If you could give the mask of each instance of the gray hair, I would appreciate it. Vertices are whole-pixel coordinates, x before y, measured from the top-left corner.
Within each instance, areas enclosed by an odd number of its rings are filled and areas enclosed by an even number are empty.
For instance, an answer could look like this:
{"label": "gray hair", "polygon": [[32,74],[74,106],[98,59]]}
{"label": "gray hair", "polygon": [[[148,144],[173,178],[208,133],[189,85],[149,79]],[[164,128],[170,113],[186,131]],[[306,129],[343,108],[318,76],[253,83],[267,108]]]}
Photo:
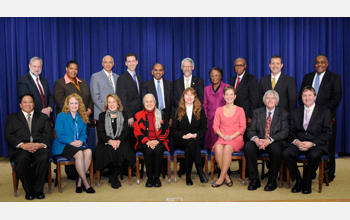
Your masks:
{"label": "gray hair", "polygon": [[114,58],[112,56],[108,55],[107,55],[103,57],[102,62],[103,63],[105,58],[107,57],[111,57],[114,64]]}
{"label": "gray hair", "polygon": [[263,101],[264,105],[266,105],[265,100],[266,96],[271,95],[271,94],[275,96],[276,100],[276,107],[279,103],[279,97],[278,93],[274,90],[269,90],[267,91],[266,91],[263,97]]}
{"label": "gray hair", "polygon": [[43,64],[42,59],[36,56],[35,56],[30,59],[30,63],[31,65],[34,61],[39,60],[40,60],[42,66]]}
{"label": "gray hair", "polygon": [[192,67],[194,67],[194,63],[192,59],[190,58],[184,58],[181,63],[181,67],[182,67],[184,62],[190,62]]}
{"label": "gray hair", "polygon": [[[162,116],[161,111],[157,108],[155,106],[155,115],[156,119],[155,126],[158,131],[160,130],[161,126]],[[153,94],[149,93],[145,94],[147,95],[144,95],[142,102],[143,104],[146,96],[151,96],[153,99],[156,105],[156,102],[157,104],[155,96]]]}
{"label": "gray hair", "polygon": [[243,57],[239,57],[235,59],[234,63],[239,60],[243,60],[246,65],[246,61]]}

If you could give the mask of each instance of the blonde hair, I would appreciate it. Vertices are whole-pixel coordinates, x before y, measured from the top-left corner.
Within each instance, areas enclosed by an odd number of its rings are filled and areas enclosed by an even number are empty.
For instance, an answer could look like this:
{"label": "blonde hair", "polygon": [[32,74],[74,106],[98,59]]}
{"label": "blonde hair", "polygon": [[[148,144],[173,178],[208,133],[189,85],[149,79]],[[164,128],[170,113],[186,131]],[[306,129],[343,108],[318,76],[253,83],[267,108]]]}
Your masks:
{"label": "blonde hair", "polygon": [[179,120],[181,121],[183,116],[186,114],[186,109],[184,97],[187,92],[190,91],[195,97],[193,107],[193,113],[194,115],[197,120],[200,119],[200,112],[202,108],[200,101],[198,99],[196,91],[191,87],[187,87],[189,88],[185,89],[183,93],[179,102],[179,106],[177,111],[178,119]]}
{"label": "blonde hair", "polygon": [[83,119],[84,123],[86,123],[86,124],[90,122],[88,116],[86,115],[86,111],[85,106],[81,97],[77,93],[73,93],[66,97],[63,108],[62,107],[62,112],[65,112],[67,115],[70,111],[70,108],[68,107],[69,101],[71,98],[75,98],[79,103],[78,112],[79,116]]}
{"label": "blonde hair", "polygon": [[106,110],[107,112],[108,106],[108,98],[110,97],[114,98],[114,100],[118,103],[116,104],[120,107],[118,107],[118,111],[122,112],[123,110],[123,106],[122,106],[120,98],[115,94],[111,94],[111,93],[106,96],[103,108],[104,113]]}

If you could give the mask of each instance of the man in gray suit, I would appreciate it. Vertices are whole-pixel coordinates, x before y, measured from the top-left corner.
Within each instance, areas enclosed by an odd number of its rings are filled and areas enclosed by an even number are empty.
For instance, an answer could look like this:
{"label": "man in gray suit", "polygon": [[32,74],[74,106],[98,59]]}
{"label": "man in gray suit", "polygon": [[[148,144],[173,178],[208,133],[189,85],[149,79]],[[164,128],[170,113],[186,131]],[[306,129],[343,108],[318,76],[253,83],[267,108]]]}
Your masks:
{"label": "man in gray suit", "polygon": [[103,108],[106,96],[111,93],[116,95],[117,87],[116,89],[117,83],[118,75],[112,72],[112,69],[114,65],[114,59],[110,55],[106,55],[102,60],[102,64],[103,68],[101,71],[94,73],[91,77],[90,84],[91,96],[94,103],[94,119],[98,120],[99,116],[100,113],[103,112]]}

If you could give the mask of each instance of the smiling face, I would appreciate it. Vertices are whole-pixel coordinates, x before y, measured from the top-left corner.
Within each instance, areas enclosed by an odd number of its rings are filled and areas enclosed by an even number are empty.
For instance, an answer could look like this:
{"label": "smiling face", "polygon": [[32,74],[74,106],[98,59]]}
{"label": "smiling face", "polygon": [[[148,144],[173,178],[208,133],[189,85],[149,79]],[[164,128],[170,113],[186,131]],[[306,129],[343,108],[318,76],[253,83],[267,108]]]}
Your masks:
{"label": "smiling face", "polygon": [[105,71],[109,73],[111,73],[113,66],[114,68],[114,63],[112,57],[108,56],[106,56],[103,60],[103,61],[102,65]]}
{"label": "smiling face", "polygon": [[310,108],[315,102],[316,98],[315,93],[314,95],[313,91],[309,90],[305,90],[302,94],[302,100],[304,104],[307,107],[305,108]]}
{"label": "smiling face", "polygon": [[33,62],[29,64],[29,68],[32,73],[36,76],[39,76],[42,70],[41,60],[40,62],[40,60],[37,60],[33,61]]}
{"label": "smiling face", "polygon": [[268,109],[269,110],[270,110],[274,109],[277,103],[277,99],[276,98],[273,94],[268,94],[270,95],[266,95],[265,100],[265,104]]}
{"label": "smiling face", "polygon": [[270,63],[269,65],[272,75],[276,76],[276,75],[280,73],[283,66],[282,62],[281,64],[281,59],[279,58],[272,58]]}
{"label": "smiling face", "polygon": [[117,102],[114,98],[110,96],[109,98],[108,96],[107,105],[108,103],[108,108],[110,111],[114,111],[118,109],[119,106]]}
{"label": "smiling face", "polygon": [[191,62],[185,61],[181,67],[182,70],[184,75],[187,77],[191,76],[192,74],[192,70],[193,72],[194,68],[191,64]]}
{"label": "smiling face", "polygon": [[188,91],[188,92],[184,94],[184,97],[185,105],[193,105],[195,99],[195,95],[190,91]]}
{"label": "smiling face", "polygon": [[75,78],[77,76],[78,72],[78,65],[77,65],[73,63],[71,63],[67,68],[66,66],[66,70],[68,77],[73,78]]}
{"label": "smiling face", "polygon": [[134,73],[138,64],[138,61],[137,61],[135,56],[128,56],[126,59],[125,64],[130,72]]}
{"label": "smiling face", "polygon": [[247,67],[245,61],[240,59],[239,59],[235,61],[234,65],[235,71],[239,76],[242,75],[246,68]]}
{"label": "smiling face", "polygon": [[160,80],[164,74],[164,69],[162,65],[158,64],[154,65],[152,72],[152,74],[156,80]]}
{"label": "smiling face", "polygon": [[212,70],[210,74],[210,78],[213,84],[216,85],[214,84],[218,84],[220,83],[222,78],[221,73],[217,70]]}
{"label": "smiling face", "polygon": [[318,56],[317,58],[316,56],[315,63],[315,69],[318,74],[320,74],[326,71],[328,66],[328,62],[326,57],[324,56]]}
{"label": "smiling face", "polygon": [[155,107],[156,104],[154,98],[150,95],[146,95],[144,98],[144,103],[143,103],[146,110],[149,111],[153,111]]}
{"label": "smiling face", "polygon": [[20,102],[20,107],[22,110],[23,111],[27,113],[31,113],[34,109],[34,102],[31,96],[30,96],[27,95],[23,97],[21,103]]}
{"label": "smiling face", "polygon": [[79,107],[79,101],[73,97],[69,99],[68,103],[68,107],[71,113],[76,113],[78,111]]}
{"label": "smiling face", "polygon": [[224,94],[224,99],[226,102],[226,104],[233,104],[234,100],[235,100],[236,96],[233,90],[231,89],[227,89],[225,93]]}

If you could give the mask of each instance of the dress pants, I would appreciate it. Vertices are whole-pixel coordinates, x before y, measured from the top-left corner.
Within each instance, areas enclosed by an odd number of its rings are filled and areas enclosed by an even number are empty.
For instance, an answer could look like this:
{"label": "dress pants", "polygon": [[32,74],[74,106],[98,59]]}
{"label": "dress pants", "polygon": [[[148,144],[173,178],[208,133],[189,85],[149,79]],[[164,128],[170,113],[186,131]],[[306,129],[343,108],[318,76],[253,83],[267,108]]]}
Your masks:
{"label": "dress pants", "polygon": [[246,160],[247,168],[249,172],[249,178],[250,180],[255,179],[259,179],[259,177],[257,165],[257,156],[262,153],[268,153],[269,155],[269,159],[270,163],[269,168],[269,181],[276,181],[279,169],[280,169],[282,158],[282,153],[284,149],[284,144],[280,141],[275,141],[271,144],[264,149],[266,150],[260,150],[257,146],[254,141],[248,141],[245,146],[244,148],[244,152]]}
{"label": "dress pants", "polygon": [[142,152],[144,155],[145,160],[146,172],[148,179],[155,179],[159,178],[161,171],[162,162],[163,158],[163,154],[166,149],[164,145],[160,143],[153,149],[149,147],[145,144],[141,144],[138,148],[138,150]]}
{"label": "dress pants", "polygon": [[192,167],[193,167],[193,163],[195,163],[195,165],[199,175],[200,175],[204,174],[202,165],[201,154],[201,149],[198,140],[195,138],[191,138],[189,139],[182,139],[180,143],[179,148],[185,151],[185,161],[186,173],[186,177],[189,178],[191,177]]}
{"label": "dress pants", "polygon": [[[25,150],[21,150],[21,151],[13,155],[11,158],[15,163],[18,176],[22,183],[24,189],[26,193],[35,192],[43,192],[44,183],[47,176],[49,165],[49,159],[50,155],[47,149],[42,148],[38,150],[34,153],[31,153]],[[32,164],[32,169],[31,167]]]}
{"label": "dress pants", "polygon": [[321,149],[317,147],[312,147],[307,151],[300,151],[298,147],[292,144],[291,144],[283,151],[282,156],[284,161],[290,172],[292,179],[301,180],[301,175],[297,165],[296,158],[301,154],[306,154],[306,159],[307,157],[308,162],[305,169],[305,176],[303,177],[304,183],[307,186],[311,186],[313,176],[316,171],[317,170],[323,154],[327,153]]}

